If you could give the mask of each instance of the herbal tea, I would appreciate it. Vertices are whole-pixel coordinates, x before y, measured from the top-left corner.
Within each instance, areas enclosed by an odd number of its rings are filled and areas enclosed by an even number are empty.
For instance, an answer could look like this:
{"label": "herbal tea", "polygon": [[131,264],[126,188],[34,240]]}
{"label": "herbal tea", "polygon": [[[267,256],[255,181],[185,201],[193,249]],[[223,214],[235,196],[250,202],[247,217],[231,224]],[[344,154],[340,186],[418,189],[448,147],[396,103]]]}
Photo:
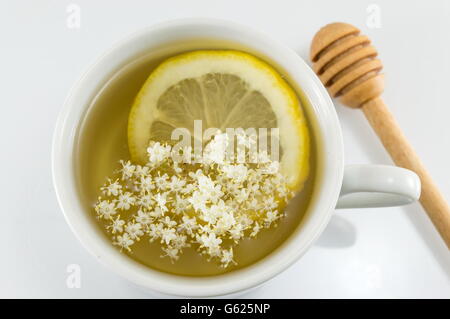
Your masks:
{"label": "herbal tea", "polygon": [[77,168],[80,194],[87,211],[97,220],[99,226],[113,245],[133,259],[149,267],[172,274],[198,276],[216,275],[247,266],[263,258],[283,243],[297,227],[306,211],[311,195],[314,176],[314,144],[300,100],[282,76],[269,64],[247,53],[229,50],[201,50],[157,58],[143,57],[130,63],[117,72],[106,84],[93,101],[81,127],[77,153]]}

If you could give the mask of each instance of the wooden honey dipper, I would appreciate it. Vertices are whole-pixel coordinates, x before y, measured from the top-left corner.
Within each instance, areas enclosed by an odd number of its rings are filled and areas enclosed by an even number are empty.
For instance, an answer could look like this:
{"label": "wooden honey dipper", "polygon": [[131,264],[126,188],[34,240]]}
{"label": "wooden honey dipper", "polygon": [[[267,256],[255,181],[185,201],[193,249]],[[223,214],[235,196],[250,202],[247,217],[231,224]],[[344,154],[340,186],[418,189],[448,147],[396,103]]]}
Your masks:
{"label": "wooden honey dipper", "polygon": [[322,82],[327,88],[331,96],[339,98],[340,102],[352,108],[360,108],[397,166],[412,170],[420,177],[422,186],[420,201],[426,212],[450,250],[450,207],[401,130],[394,117],[380,96],[384,89],[384,75],[380,73],[382,68],[382,62],[376,58],[378,52],[370,43],[370,38],[360,34],[360,30],[352,25],[344,23],[333,23],[325,26],[318,31],[314,37],[311,44],[310,57],[313,63],[313,68]]}

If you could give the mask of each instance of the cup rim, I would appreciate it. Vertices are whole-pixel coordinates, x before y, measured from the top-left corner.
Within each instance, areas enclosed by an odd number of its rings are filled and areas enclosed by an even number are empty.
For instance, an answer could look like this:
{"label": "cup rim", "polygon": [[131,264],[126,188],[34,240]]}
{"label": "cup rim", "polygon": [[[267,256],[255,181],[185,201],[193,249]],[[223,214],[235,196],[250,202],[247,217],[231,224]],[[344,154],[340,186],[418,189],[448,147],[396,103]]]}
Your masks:
{"label": "cup rim", "polygon": [[[302,256],[323,231],[329,220],[337,202],[342,182],[344,165],[342,133],[334,106],[326,90],[315,74],[301,57],[290,48],[261,32],[237,23],[218,19],[190,18],[169,21],[157,24],[134,33],[118,43],[97,59],[72,87],[65,101],[56,123],[52,145],[52,178],[58,202],[68,224],[82,245],[106,267],[139,286],[168,295],[191,297],[203,297],[222,296],[246,290],[261,284],[282,272]],[[105,80],[114,68],[118,68],[134,50],[143,49],[138,45],[155,45],[158,38],[171,35],[189,35],[191,31],[213,36],[219,34],[236,41],[241,41],[267,55],[287,70],[297,70],[289,73],[310,103],[319,131],[323,155],[317,160],[322,161],[320,170],[322,183],[319,191],[315,192],[316,197],[308,219],[299,231],[295,231],[278,249],[254,264],[226,274],[207,277],[186,277],[164,273],[142,265],[121,253],[102,237],[81,205],[77,193],[74,160],[73,155],[79,125],[88,108],[94,92],[98,92]]]}

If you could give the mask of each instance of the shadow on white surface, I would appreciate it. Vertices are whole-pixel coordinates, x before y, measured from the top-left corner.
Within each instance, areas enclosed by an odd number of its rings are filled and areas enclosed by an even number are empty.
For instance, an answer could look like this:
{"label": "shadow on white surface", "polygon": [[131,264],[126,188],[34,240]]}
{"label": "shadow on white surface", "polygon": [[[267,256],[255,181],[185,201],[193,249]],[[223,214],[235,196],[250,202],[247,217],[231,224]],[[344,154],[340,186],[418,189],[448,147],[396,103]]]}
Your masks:
{"label": "shadow on white surface", "polygon": [[439,235],[423,209],[419,204],[413,204],[415,205],[410,205],[403,208],[405,213],[420,235],[424,243],[432,254],[436,261],[450,280],[450,255],[449,251],[444,242]]}
{"label": "shadow on white surface", "polygon": [[[394,165],[392,161],[373,131],[361,112],[347,108],[339,103],[335,101],[336,107],[341,123],[343,131],[347,131],[347,136],[351,136],[352,140],[350,144],[354,147],[360,148],[360,153],[362,152],[368,158],[371,163]],[[430,251],[437,262],[450,280],[450,256],[449,251],[432,224],[422,207],[418,203],[401,207],[407,217],[411,222],[424,243]]]}
{"label": "shadow on white surface", "polygon": [[[148,299],[199,299],[197,298],[189,298],[181,296],[169,295],[164,294],[154,291],[149,290],[139,286],[133,284],[124,280],[127,284],[128,288],[136,290],[143,293],[143,298]],[[262,284],[262,285],[255,287],[249,289],[243,292],[239,292],[232,294],[207,298],[210,299],[246,299],[257,298],[254,296],[258,296],[258,294],[265,285],[266,284]]]}
{"label": "shadow on white surface", "polygon": [[316,242],[315,245],[327,248],[343,248],[353,246],[356,241],[357,234],[355,226],[346,219],[336,214],[331,217],[331,219],[325,230]]}

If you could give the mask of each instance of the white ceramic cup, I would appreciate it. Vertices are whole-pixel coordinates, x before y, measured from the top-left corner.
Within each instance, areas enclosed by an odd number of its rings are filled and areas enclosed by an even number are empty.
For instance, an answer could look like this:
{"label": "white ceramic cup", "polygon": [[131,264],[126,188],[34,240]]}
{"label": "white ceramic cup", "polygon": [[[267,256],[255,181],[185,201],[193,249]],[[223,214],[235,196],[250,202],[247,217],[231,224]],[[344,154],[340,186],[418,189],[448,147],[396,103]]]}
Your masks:
{"label": "white ceramic cup", "polygon": [[[52,156],[53,179],[58,200],[67,221],[79,240],[101,263],[138,286],[165,294],[192,297],[222,296],[240,292],[259,285],[283,271],[302,256],[323,231],[336,207],[340,208],[393,206],[410,203],[418,199],[420,194],[420,181],[416,174],[408,170],[390,166],[360,165],[344,166],[343,144],[339,122],[331,99],[317,77],[304,61],[291,49],[261,33],[247,27],[224,21],[201,19],[188,19],[169,22],[157,25],[132,35],[112,48],[97,61],[72,88],[58,119],[54,135]],[[317,171],[314,190],[307,214],[292,235],[274,252],[252,265],[223,275],[207,277],[183,277],[160,272],[141,265],[120,252],[100,234],[90,215],[81,205],[76,187],[74,150],[77,140],[81,122],[93,98],[110,77],[128,62],[146,53],[159,52],[175,48],[177,43],[184,43],[184,49],[199,49],[188,45],[196,43],[198,39],[210,39],[211,48],[240,49],[245,48],[252,53],[274,62],[278,68],[282,69],[296,87],[300,88],[304,97],[309,101],[310,107],[306,110],[317,141]]]}

